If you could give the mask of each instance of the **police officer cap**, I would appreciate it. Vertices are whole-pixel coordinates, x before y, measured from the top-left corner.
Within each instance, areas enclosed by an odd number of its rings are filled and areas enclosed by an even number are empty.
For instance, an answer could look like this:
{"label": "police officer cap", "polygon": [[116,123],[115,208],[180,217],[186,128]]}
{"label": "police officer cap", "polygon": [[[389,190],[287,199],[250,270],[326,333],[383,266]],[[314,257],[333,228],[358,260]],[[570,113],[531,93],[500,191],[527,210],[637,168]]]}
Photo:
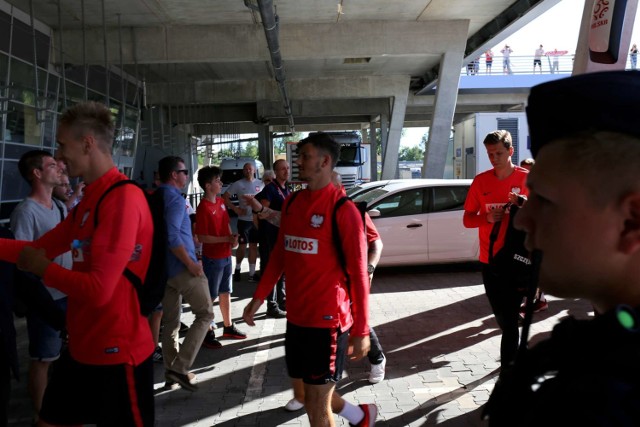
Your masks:
{"label": "police officer cap", "polygon": [[526,110],[531,141],[531,152],[535,158],[542,146],[554,140],[584,132],[609,131],[627,134],[640,138],[640,118],[638,106],[640,102],[640,71],[608,71],[577,75],[545,83],[535,86],[531,89]]}

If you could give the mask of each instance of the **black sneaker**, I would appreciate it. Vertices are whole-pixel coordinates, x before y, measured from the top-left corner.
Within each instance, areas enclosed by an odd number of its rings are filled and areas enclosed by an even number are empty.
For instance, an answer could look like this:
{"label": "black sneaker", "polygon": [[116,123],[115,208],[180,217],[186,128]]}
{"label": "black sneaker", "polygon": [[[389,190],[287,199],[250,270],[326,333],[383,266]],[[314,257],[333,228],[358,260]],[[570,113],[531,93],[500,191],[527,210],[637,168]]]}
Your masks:
{"label": "black sneaker", "polygon": [[239,282],[243,279],[241,279],[241,275],[240,270],[235,270],[235,272],[233,274],[233,281],[235,282]]}
{"label": "black sneaker", "polygon": [[266,316],[272,318],[280,319],[282,318],[286,318],[286,312],[276,307],[277,308],[272,308],[267,309]]}
{"label": "black sneaker", "polygon": [[217,349],[222,348],[222,344],[216,339],[215,334],[213,331],[208,331],[203,341],[202,346],[206,348],[213,349]]}
{"label": "black sneaker", "polygon": [[254,274],[249,276],[249,282],[259,282],[260,278],[260,275],[257,273]]}
{"label": "black sneaker", "polygon": [[247,334],[236,328],[235,324],[230,325],[232,326],[225,326],[223,329],[223,333],[222,337],[224,338],[239,339],[243,339],[247,338]]}
{"label": "black sneaker", "polygon": [[165,375],[166,379],[172,381],[179,384],[183,389],[191,391],[195,391],[199,388],[196,384],[191,382],[188,374],[183,374],[170,370],[166,370]]}

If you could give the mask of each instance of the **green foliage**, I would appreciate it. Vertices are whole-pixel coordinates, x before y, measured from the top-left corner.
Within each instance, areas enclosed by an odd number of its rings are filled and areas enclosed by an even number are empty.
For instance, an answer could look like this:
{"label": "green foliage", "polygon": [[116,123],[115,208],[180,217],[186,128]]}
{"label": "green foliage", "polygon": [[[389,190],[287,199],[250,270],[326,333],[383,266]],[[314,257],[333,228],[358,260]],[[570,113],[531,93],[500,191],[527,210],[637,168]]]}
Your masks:
{"label": "green foliage", "polygon": [[418,146],[412,147],[402,147],[399,152],[399,160],[404,161],[422,161],[424,158],[424,149]]}

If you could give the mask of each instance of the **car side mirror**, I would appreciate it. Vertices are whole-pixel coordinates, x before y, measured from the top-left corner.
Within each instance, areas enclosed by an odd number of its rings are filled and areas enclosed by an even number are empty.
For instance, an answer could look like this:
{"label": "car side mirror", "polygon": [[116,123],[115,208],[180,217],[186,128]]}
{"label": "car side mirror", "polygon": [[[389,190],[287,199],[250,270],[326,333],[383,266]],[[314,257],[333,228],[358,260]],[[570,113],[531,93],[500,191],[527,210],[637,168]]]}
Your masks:
{"label": "car side mirror", "polygon": [[381,215],[380,211],[377,209],[370,209],[372,210],[368,210],[367,212],[371,218],[380,217]]}

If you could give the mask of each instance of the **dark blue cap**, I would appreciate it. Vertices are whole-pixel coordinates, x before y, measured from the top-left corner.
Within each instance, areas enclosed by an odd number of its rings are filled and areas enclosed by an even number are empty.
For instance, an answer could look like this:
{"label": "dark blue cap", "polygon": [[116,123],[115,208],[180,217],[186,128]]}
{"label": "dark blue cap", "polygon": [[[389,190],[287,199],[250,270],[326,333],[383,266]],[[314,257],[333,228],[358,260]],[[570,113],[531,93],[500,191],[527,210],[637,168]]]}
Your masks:
{"label": "dark blue cap", "polygon": [[532,87],[528,100],[526,110],[531,142],[531,152],[535,158],[542,146],[554,140],[586,132],[609,131],[627,134],[640,138],[640,71],[608,71],[577,75],[545,83]]}

